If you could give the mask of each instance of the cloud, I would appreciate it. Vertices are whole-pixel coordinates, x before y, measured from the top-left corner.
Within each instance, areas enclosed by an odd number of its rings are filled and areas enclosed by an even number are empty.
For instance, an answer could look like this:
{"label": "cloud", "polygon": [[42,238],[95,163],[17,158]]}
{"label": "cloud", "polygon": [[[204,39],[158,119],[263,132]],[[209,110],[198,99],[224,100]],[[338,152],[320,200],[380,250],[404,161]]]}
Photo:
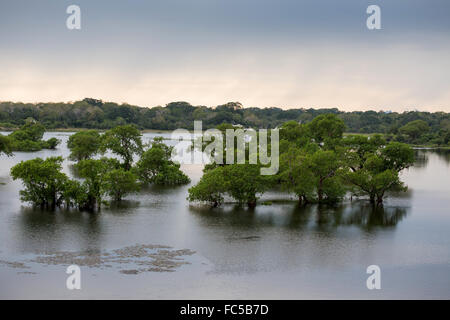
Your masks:
{"label": "cloud", "polygon": [[[119,1],[79,1],[82,11],[82,31],[65,30],[65,2],[43,1],[38,2],[2,1],[0,13],[0,69],[0,99],[19,101],[67,101],[91,97],[146,106],[163,105],[171,101],[183,100],[202,105],[215,105],[230,101],[241,101],[245,106],[314,107],[338,107],[345,110],[378,109],[403,110],[412,108],[450,111],[449,37],[450,21],[445,13],[450,11],[448,2],[435,0],[432,7],[425,1],[379,1],[382,8],[383,29],[374,33],[365,29],[365,8],[369,1],[258,1],[168,0],[164,1],[133,1],[127,5]],[[30,10],[21,10],[23,5],[28,5]]]}

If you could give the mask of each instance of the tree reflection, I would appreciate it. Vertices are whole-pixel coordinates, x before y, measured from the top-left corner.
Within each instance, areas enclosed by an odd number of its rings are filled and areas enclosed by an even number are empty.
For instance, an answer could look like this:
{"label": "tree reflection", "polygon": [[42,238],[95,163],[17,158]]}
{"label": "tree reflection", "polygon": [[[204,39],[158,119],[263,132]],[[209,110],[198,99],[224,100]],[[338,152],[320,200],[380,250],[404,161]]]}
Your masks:
{"label": "tree reflection", "polygon": [[88,249],[97,248],[101,245],[102,226],[100,222],[101,219],[99,215],[95,215],[85,212],[61,210],[51,211],[23,207],[17,219],[17,225],[21,230],[20,235],[24,250],[29,251],[54,250],[59,248],[72,242],[80,244],[82,249]]}
{"label": "tree reflection", "polygon": [[344,214],[341,224],[344,225],[356,225],[368,230],[371,230],[377,227],[395,227],[402,219],[406,217],[407,213],[407,208],[401,207],[389,207],[385,206],[383,207],[367,205],[368,204],[358,204],[354,205],[351,205],[348,209],[349,212]]}
{"label": "tree reflection", "polygon": [[199,218],[202,223],[222,226],[247,228],[268,227],[278,226],[293,229],[306,230],[308,229],[323,232],[333,233],[338,227],[347,226],[355,226],[367,231],[371,231],[380,228],[391,228],[396,226],[403,218],[407,216],[408,209],[403,207],[392,207],[388,206],[380,207],[373,206],[364,201],[354,201],[356,202],[341,204],[336,206],[316,205],[298,206],[292,203],[276,204],[269,206],[259,206],[252,210],[248,210],[241,207],[233,206],[211,209],[207,207],[190,206],[190,212]]}
{"label": "tree reflection", "polygon": [[437,154],[438,158],[441,160],[445,161],[445,162],[447,165],[450,164],[450,149],[438,149],[433,151]]}

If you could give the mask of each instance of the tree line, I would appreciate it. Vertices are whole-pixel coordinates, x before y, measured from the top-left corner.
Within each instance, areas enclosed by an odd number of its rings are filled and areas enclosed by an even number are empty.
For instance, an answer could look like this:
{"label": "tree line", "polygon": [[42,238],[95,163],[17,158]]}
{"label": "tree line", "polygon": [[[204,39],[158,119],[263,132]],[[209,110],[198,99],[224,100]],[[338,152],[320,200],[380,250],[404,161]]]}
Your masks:
{"label": "tree line", "polygon": [[415,144],[443,146],[450,144],[450,113],[410,111],[401,113],[386,111],[361,111],[347,112],[341,111],[336,108],[328,109],[303,109],[259,108],[253,107],[245,108],[238,102],[232,102],[214,107],[200,106],[193,106],[186,102],[172,102],[163,107],[159,106],[149,108],[103,101],[98,99],[86,98],[80,101],[65,103],[26,103],[0,102],[0,127],[5,129],[21,127],[29,118],[35,119],[49,129],[62,128],[73,128],[110,129],[119,125],[134,124],[140,129],[148,129],[171,130],[179,128],[193,129],[193,120],[202,120],[204,129],[213,128],[223,123],[255,128],[273,128],[281,126],[285,122],[292,120],[303,123],[311,122],[317,116],[330,113],[334,114],[344,121],[348,132],[355,133],[383,133],[388,141],[396,141]]}
{"label": "tree line", "polygon": [[[276,175],[264,176],[260,174],[261,164],[248,164],[251,150],[246,145],[247,164],[221,164],[213,163],[205,166],[204,174],[198,183],[189,189],[188,201],[209,203],[212,207],[220,206],[226,197],[249,207],[255,207],[259,196],[269,189],[280,189],[297,196],[299,204],[316,203],[325,203],[334,204],[342,200],[347,193],[353,196],[365,196],[374,205],[381,205],[388,191],[405,191],[406,187],[400,179],[399,173],[414,163],[414,151],[409,145],[398,142],[388,142],[380,135],[369,136],[357,135],[344,135],[345,122],[335,114],[325,114],[317,117],[307,124],[300,124],[295,121],[286,122],[281,127],[279,133],[280,138],[279,147],[279,170]],[[223,154],[237,151],[224,148]],[[224,132],[226,126],[222,125],[217,128]],[[209,156],[214,157],[214,150]]]}
{"label": "tree line", "polygon": [[6,136],[0,135],[0,153],[3,152],[8,155],[12,155],[12,151],[22,151],[31,152],[38,151],[44,149],[55,149],[60,142],[57,138],[51,138],[47,140],[43,140],[43,136],[45,132],[45,127],[41,124],[29,119],[20,129],[14,131],[10,134]]}

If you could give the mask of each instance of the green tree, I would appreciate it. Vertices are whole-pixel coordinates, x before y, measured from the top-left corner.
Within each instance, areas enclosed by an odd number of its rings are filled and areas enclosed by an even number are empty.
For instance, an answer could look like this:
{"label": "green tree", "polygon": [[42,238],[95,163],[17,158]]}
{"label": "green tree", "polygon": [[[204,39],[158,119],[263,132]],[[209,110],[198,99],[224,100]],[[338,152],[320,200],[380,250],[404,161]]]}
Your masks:
{"label": "green tree", "polygon": [[397,142],[390,142],[386,147],[381,150],[381,156],[383,160],[383,164],[385,169],[391,169],[399,172],[406,168],[410,167],[414,162],[414,151],[411,147],[406,144],[401,143]]}
{"label": "green tree", "polygon": [[43,148],[52,150],[56,149],[57,145],[61,142],[60,140],[54,137],[51,138],[47,140],[42,143]]}
{"label": "green tree", "polygon": [[76,180],[68,179],[63,187],[62,196],[67,209],[68,208],[74,207],[80,210],[89,210],[89,197],[87,185],[86,183],[82,183]]}
{"label": "green tree", "polygon": [[117,201],[121,201],[125,195],[139,191],[139,185],[137,182],[137,178],[134,174],[129,171],[125,171],[122,167],[108,172],[104,175],[102,187],[103,192],[109,195],[113,200]]}
{"label": "green tree", "polygon": [[226,189],[223,171],[225,167],[217,167],[217,168],[207,171],[201,178],[199,182],[188,190],[188,200],[192,202],[196,201],[209,203],[212,207],[216,207],[220,206],[223,202]]}
{"label": "green tree", "polygon": [[241,204],[243,203],[247,203],[248,207],[256,207],[257,194],[262,193],[269,187],[269,178],[260,174],[260,166],[255,164],[233,164],[231,165],[224,166],[223,172],[225,177],[225,182],[227,193]]}
{"label": "green tree", "polygon": [[148,150],[143,153],[133,170],[137,175],[142,183],[145,184],[153,183],[161,185],[176,185],[189,183],[190,179],[180,170],[180,165],[170,160],[173,147],[169,147],[163,143],[161,138],[154,138],[152,145]]}
{"label": "green tree", "polygon": [[240,204],[246,203],[251,208],[256,207],[257,195],[264,192],[269,186],[270,179],[260,174],[260,166],[251,164],[231,164],[233,165],[220,166],[206,171],[197,185],[189,189],[189,201],[202,201],[210,203],[214,206],[220,205],[223,201],[225,193],[236,200]]}
{"label": "green tree", "polygon": [[409,142],[417,142],[418,138],[423,135],[427,133],[430,129],[428,123],[422,120],[417,120],[409,122],[407,124],[399,128],[399,132],[409,137]]}
{"label": "green tree", "polygon": [[3,152],[6,156],[11,156],[12,154],[12,146],[11,139],[7,136],[1,135],[0,133],[0,156]]}
{"label": "green tree", "polygon": [[90,159],[98,153],[101,145],[101,139],[100,135],[97,130],[84,130],[76,133],[70,136],[68,140],[67,145],[71,152],[69,158],[77,161]]}
{"label": "green tree", "polygon": [[343,135],[345,128],[345,124],[343,120],[334,114],[329,113],[327,114],[319,115],[311,121],[308,125],[308,127],[310,134],[318,144],[323,144],[327,147],[333,148],[335,143],[341,139]]}
{"label": "green tree", "polygon": [[118,169],[120,165],[116,159],[101,158],[103,159],[96,160],[90,159],[86,160],[82,160],[75,165],[77,171],[80,176],[85,179],[85,181],[88,199],[86,206],[87,209],[91,210],[98,209],[98,211],[101,207],[104,190],[105,177],[107,173],[113,170]]}
{"label": "green tree", "polygon": [[27,123],[23,125],[20,129],[15,131],[10,134],[10,138],[12,139],[21,141],[28,140],[36,142],[42,140],[45,131],[45,127],[41,124],[37,122],[33,121],[28,121]]}
{"label": "green tree", "polygon": [[107,148],[115,154],[119,155],[123,160],[123,166],[126,171],[130,170],[132,166],[133,160],[133,155],[136,154],[140,155],[143,150],[143,145],[141,137],[142,135],[138,129],[133,125],[121,125],[123,126],[118,126],[106,132],[102,137],[102,148],[104,152]]}
{"label": "green tree", "polygon": [[42,140],[45,131],[45,127],[41,124],[36,122],[33,120],[29,120],[20,129],[13,132],[8,136],[11,141],[11,145],[13,150],[18,151],[38,151],[44,149],[55,149],[60,142],[58,139],[53,137],[46,141]]}
{"label": "green tree", "polygon": [[400,181],[399,172],[413,164],[414,160],[414,152],[410,146],[396,142],[391,142],[385,147],[372,153],[366,157],[364,164],[361,169],[346,173],[346,180],[357,187],[357,193],[368,195],[371,202],[381,205],[387,191],[406,191],[406,186]]}
{"label": "green tree", "polygon": [[307,158],[308,156],[304,150],[291,146],[287,152],[283,153],[280,157],[280,168],[278,176],[283,190],[294,193],[298,198],[299,204],[310,202],[315,197],[315,188],[317,184],[317,180],[312,171],[307,168]]}
{"label": "green tree", "polygon": [[63,160],[62,157],[51,157],[44,160],[40,158],[38,158],[26,161],[22,161],[18,164],[11,168],[11,175],[14,180],[20,179],[25,187],[25,189],[20,191],[21,199],[22,201],[31,202],[33,205],[52,209],[62,204],[64,187],[68,179],[66,175],[60,171]]}
{"label": "green tree", "polygon": [[347,175],[347,180],[358,188],[356,194],[364,194],[368,195],[371,203],[376,203],[377,205],[381,205],[386,192],[390,190],[406,191],[406,188],[400,180],[399,175],[395,170],[389,169],[383,170],[381,169],[383,160],[378,156],[373,155],[373,156],[367,159],[365,167],[355,172],[349,172]]}
{"label": "green tree", "polygon": [[338,181],[340,177],[340,173],[344,165],[338,154],[334,151],[330,151],[318,150],[318,151],[306,157],[304,161],[303,170],[310,171],[311,176],[315,177],[316,185],[316,191],[319,204],[324,201],[324,197],[326,196],[328,201],[335,202],[345,194],[345,191],[342,186]]}
{"label": "green tree", "polygon": [[386,144],[385,140],[382,136],[377,134],[373,136],[353,135],[348,136],[343,139],[343,144],[346,148],[346,153],[348,164],[352,170],[352,171],[356,171],[362,168],[364,164],[368,157],[377,152],[380,148]]}

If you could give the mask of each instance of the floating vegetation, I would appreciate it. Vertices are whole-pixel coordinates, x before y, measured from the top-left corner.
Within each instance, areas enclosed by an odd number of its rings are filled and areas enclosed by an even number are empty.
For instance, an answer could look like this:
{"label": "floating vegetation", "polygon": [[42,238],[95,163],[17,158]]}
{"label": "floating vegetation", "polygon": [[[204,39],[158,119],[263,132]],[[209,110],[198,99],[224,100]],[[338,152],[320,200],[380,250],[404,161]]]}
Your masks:
{"label": "floating vegetation", "polygon": [[[176,250],[169,246],[157,245],[135,245],[109,251],[90,250],[74,252],[68,251],[63,251],[51,252],[40,255],[25,262],[47,265],[75,265],[93,268],[117,268],[123,274],[134,275],[145,272],[173,272],[180,266],[191,263],[184,260],[185,256],[193,255],[195,251],[184,249]],[[0,264],[13,268],[18,268],[29,269],[30,267],[23,262],[15,262],[0,260]],[[135,266],[131,270],[130,266]]]}

